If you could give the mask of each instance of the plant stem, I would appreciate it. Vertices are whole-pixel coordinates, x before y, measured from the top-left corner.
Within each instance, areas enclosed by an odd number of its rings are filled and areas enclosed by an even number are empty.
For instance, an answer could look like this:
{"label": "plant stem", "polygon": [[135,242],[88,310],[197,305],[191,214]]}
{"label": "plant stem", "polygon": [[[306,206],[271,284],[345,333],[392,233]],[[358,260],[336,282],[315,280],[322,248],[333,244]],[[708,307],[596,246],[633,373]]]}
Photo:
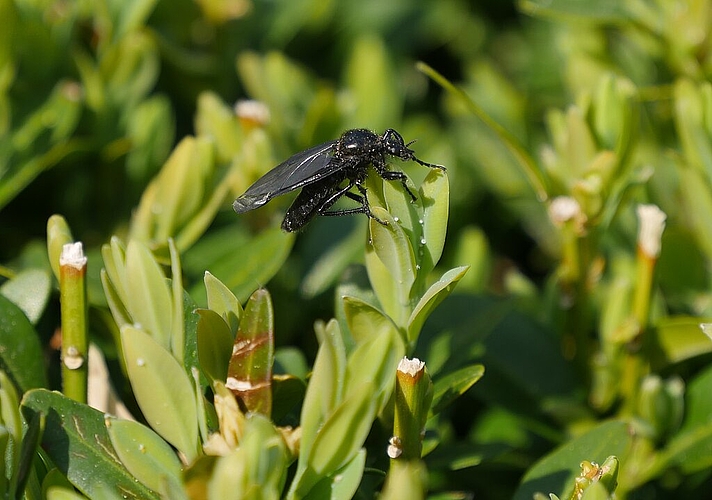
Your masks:
{"label": "plant stem", "polygon": [[81,242],[64,245],[60,259],[60,292],[62,335],[62,346],[61,350],[63,391],[66,396],[81,403],[87,403],[87,380],[88,376],[87,361],[88,344],[87,329],[86,265],[88,259],[84,256]]}
{"label": "plant stem", "polygon": [[394,429],[389,448],[389,454],[392,464],[396,461],[417,460],[421,459],[422,445],[422,435],[432,399],[432,382],[425,369],[425,363],[415,358],[411,360],[403,358],[398,367],[396,375]]}

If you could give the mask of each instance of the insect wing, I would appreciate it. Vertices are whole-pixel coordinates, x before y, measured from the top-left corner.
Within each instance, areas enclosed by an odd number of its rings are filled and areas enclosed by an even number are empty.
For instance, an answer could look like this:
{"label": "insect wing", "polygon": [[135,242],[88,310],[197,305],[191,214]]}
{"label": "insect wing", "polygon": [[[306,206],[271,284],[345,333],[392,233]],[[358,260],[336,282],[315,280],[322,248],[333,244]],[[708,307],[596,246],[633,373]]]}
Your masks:
{"label": "insect wing", "polygon": [[268,172],[248,188],[246,192],[237,198],[233,204],[234,212],[243,213],[261,207],[273,198],[304,186],[320,179],[330,171],[328,167],[333,157],[331,153],[333,147],[337,141],[329,141],[329,142],[310,148],[294,155]]}

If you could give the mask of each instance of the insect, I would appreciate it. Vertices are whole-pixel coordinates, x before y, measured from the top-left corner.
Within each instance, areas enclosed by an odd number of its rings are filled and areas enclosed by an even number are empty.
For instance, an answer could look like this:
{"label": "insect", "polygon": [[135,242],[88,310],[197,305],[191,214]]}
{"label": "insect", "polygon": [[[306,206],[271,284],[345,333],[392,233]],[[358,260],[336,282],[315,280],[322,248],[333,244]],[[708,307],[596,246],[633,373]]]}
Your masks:
{"label": "insect", "polygon": [[[344,132],[340,138],[308,149],[294,155],[268,172],[247,189],[233,204],[234,211],[239,214],[261,207],[275,197],[302,188],[286,213],[281,228],[289,233],[305,226],[315,215],[334,216],[362,213],[384,224],[372,214],[368,204],[366,188],[362,184],[367,178],[369,164],[384,180],[399,181],[412,200],[417,199],[406,183],[407,176],[402,172],[387,169],[385,157],[390,156],[406,161],[415,161],[421,165],[446,171],[445,167],[420,161],[408,147],[411,143],[405,144],[401,135],[393,129],[388,129],[380,136],[366,129],[354,129]],[[329,210],[338,200],[344,196],[360,204],[358,207],[335,210]]]}

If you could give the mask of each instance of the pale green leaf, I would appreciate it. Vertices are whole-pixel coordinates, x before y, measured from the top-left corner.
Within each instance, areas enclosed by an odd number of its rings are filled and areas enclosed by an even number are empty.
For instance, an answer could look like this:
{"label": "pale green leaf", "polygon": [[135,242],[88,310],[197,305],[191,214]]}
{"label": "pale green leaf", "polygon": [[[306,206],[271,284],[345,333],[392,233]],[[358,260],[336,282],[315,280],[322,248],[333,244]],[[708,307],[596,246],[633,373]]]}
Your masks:
{"label": "pale green leaf", "polygon": [[375,417],[376,409],[376,402],[373,396],[375,388],[373,384],[367,383],[355,389],[342,402],[327,419],[319,432],[307,458],[310,468],[318,475],[329,475],[352,459],[363,445]]}
{"label": "pale green leaf", "polygon": [[181,463],[172,448],[159,436],[152,430],[144,425],[134,421],[114,419],[106,420],[107,431],[118,457],[131,474],[138,480],[149,488],[160,493],[162,489],[162,484],[167,480],[179,482],[181,477]]}
{"label": "pale green leaf", "polygon": [[[300,458],[308,453],[315,440],[318,431],[327,417],[340,402],[346,369],[346,354],[342,336],[337,322],[333,319],[324,327],[320,339],[320,345],[309,382],[302,407],[301,420],[302,436],[300,448]],[[300,468],[304,460],[300,459]]]}
{"label": "pale green leaf", "polygon": [[134,240],[129,243],[126,254],[126,282],[128,294],[128,309],[135,323],[139,324],[141,329],[150,333],[161,346],[170,349],[171,341],[171,327],[173,319],[173,306],[171,294],[166,282],[166,279],[160,267],[149,250],[143,244]]}
{"label": "pale green leaf", "polygon": [[450,270],[443,274],[443,276],[431,286],[421,298],[408,319],[408,343],[414,343],[417,339],[425,321],[433,310],[450,294],[457,283],[464,275],[468,270],[470,266],[462,266]]}
{"label": "pale green leaf", "polygon": [[366,449],[360,449],[352,460],[334,473],[324,478],[315,485],[305,496],[303,500],[321,500],[327,498],[331,500],[349,500],[353,498],[362,480],[364,471],[366,456]]}
{"label": "pale green leaf", "polygon": [[224,319],[233,335],[237,330],[241,316],[243,311],[239,301],[226,285],[208,271],[206,271],[204,277],[204,282],[207,295],[208,308],[214,311]]}
{"label": "pale green leaf", "polygon": [[59,281],[59,259],[64,245],[74,241],[72,235],[71,230],[63,216],[59,215],[53,215],[48,219],[47,226],[47,249],[50,265],[55,278]]}
{"label": "pale green leaf", "polygon": [[342,296],[345,317],[351,334],[356,343],[362,343],[374,337],[385,334],[396,327],[390,318],[373,306],[359,298],[350,296]]}
{"label": "pale green leaf", "polygon": [[[377,403],[379,410],[388,399],[395,385],[396,370],[399,362],[405,355],[405,345],[396,328],[391,324],[390,328],[386,329],[378,335],[373,336],[358,345],[350,355],[348,361],[344,394],[345,398],[350,396],[367,382],[373,385],[373,392],[370,397]],[[391,323],[387,321],[386,326]]]}
{"label": "pale green leaf", "polygon": [[419,272],[423,275],[427,275],[439,261],[444,247],[449,215],[449,178],[441,169],[432,169],[425,178],[420,189],[420,199],[423,206],[423,226],[422,230],[423,239],[417,243],[421,246],[422,256],[419,260],[421,268]]}
{"label": "pale green leaf", "polygon": [[185,371],[168,350],[156,342],[153,337],[139,329],[126,325],[121,331],[122,342],[127,372],[137,401],[147,421],[155,431],[184,454],[188,462],[192,462],[198,455],[198,432],[197,409],[192,385]]}

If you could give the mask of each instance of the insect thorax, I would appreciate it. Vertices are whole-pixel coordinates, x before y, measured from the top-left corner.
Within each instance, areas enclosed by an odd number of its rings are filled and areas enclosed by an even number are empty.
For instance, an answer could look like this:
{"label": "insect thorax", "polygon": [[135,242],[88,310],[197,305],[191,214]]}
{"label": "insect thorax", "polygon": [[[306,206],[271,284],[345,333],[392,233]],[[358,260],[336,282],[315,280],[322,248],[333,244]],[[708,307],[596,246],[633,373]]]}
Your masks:
{"label": "insect thorax", "polygon": [[380,138],[372,132],[366,129],[353,129],[345,132],[341,137],[337,144],[336,151],[337,156],[344,158],[359,156],[370,156],[374,153],[380,151]]}

